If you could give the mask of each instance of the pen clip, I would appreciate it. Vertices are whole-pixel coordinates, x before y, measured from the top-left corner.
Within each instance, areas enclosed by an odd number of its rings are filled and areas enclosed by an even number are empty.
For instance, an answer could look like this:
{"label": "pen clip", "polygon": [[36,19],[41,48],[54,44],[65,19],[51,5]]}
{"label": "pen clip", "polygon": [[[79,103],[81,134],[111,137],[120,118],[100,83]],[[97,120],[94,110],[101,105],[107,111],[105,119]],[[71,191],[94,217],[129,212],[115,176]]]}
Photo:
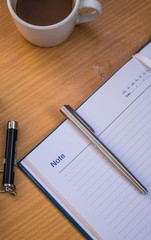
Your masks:
{"label": "pen clip", "polygon": [[65,105],[65,107],[78,119],[81,123],[82,121],[83,126],[84,124],[86,128],[87,127],[93,134],[95,132],[93,128],[78,114],[70,105]]}

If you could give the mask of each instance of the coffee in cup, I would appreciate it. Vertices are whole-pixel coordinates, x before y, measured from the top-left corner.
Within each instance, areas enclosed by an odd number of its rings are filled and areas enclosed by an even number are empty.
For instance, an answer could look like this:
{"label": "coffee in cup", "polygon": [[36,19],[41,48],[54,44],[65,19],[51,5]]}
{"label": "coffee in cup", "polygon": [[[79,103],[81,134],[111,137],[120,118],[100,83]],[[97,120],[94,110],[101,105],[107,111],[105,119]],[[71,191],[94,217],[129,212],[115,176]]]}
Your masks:
{"label": "coffee in cup", "polygon": [[[98,18],[101,14],[102,8],[100,2],[96,0],[7,0],[8,8],[15,23],[18,29],[23,36],[30,42],[35,45],[43,47],[50,47],[55,46],[65,41],[69,36],[72,32],[76,24],[86,23],[94,20]],[[93,12],[85,13],[80,13],[80,9],[90,8]]]}
{"label": "coffee in cup", "polygon": [[71,13],[74,6],[74,0],[17,0],[16,7],[16,12],[19,17],[26,22],[34,25],[45,26],[52,25],[62,21],[64,19]]}

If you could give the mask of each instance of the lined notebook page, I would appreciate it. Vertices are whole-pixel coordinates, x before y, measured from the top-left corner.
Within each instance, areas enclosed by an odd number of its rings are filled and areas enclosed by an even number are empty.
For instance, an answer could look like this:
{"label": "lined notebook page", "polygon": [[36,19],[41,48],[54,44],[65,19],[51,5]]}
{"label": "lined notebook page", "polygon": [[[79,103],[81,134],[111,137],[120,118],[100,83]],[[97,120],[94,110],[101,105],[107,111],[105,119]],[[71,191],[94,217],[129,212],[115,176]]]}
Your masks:
{"label": "lined notebook page", "polygon": [[[141,240],[151,240],[151,234],[151,151],[151,72],[144,66],[135,59],[132,59],[119,71],[101,88],[77,110],[88,122],[96,130],[96,134],[103,142],[127,167],[150,192],[146,195],[141,194],[131,182],[127,180],[93,144],[68,120],[66,121],[39,145],[36,149],[26,156],[21,163],[67,211],[83,228],[93,239],[122,240],[128,240],[132,239]],[[148,57],[148,51],[151,59],[151,43],[141,51]]]}

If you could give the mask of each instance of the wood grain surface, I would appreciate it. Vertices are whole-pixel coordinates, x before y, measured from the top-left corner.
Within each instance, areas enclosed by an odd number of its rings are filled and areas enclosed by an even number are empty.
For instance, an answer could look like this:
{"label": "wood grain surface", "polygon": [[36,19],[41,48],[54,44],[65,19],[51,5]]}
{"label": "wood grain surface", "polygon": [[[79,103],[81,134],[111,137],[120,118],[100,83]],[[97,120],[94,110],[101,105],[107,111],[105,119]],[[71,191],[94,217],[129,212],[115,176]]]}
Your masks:
{"label": "wood grain surface", "polygon": [[[7,121],[11,120],[15,120],[19,122],[19,128],[17,148],[17,162],[20,160],[56,127],[64,120],[64,116],[58,111],[63,104],[69,104],[76,109],[84,101],[124,64],[128,61],[138,48],[142,46],[151,36],[151,0],[101,0],[103,8],[102,16],[93,22],[76,26],[71,36],[62,44],[56,47],[50,48],[42,48],[34,46],[25,40],[18,31],[15,26],[8,11],[6,1],[0,0],[0,160],[0,168],[3,168],[2,160],[5,153],[6,129]],[[15,176],[15,184],[17,188],[17,196],[15,197],[8,194],[0,194],[0,240],[65,240],[69,239],[76,240],[85,238],[72,224],[34,184],[18,167],[16,167]],[[0,176],[0,184],[2,181],[2,176]]]}

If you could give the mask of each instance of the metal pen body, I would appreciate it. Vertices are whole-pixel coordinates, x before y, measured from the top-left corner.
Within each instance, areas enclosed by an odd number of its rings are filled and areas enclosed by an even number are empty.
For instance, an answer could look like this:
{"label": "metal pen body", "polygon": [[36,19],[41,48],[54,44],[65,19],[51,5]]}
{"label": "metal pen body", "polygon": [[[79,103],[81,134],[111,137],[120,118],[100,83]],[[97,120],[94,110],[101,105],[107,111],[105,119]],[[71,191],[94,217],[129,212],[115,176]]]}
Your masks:
{"label": "metal pen body", "polygon": [[3,181],[3,186],[5,187],[5,191],[9,191],[15,193],[14,176],[15,172],[16,156],[16,148],[18,127],[18,123],[15,121],[9,121],[7,127],[6,145],[5,156],[4,168]]}
{"label": "metal pen body", "polygon": [[89,139],[109,160],[133,183],[142,193],[147,194],[148,191],[147,190],[136,178],[126,167],[122,162],[118,159],[114,155],[95,135],[91,130],[88,125],[87,125],[83,122],[83,118],[82,120],[80,120],[80,116],[75,112],[74,111],[69,105],[64,105],[60,110],[63,114],[77,126]]}

